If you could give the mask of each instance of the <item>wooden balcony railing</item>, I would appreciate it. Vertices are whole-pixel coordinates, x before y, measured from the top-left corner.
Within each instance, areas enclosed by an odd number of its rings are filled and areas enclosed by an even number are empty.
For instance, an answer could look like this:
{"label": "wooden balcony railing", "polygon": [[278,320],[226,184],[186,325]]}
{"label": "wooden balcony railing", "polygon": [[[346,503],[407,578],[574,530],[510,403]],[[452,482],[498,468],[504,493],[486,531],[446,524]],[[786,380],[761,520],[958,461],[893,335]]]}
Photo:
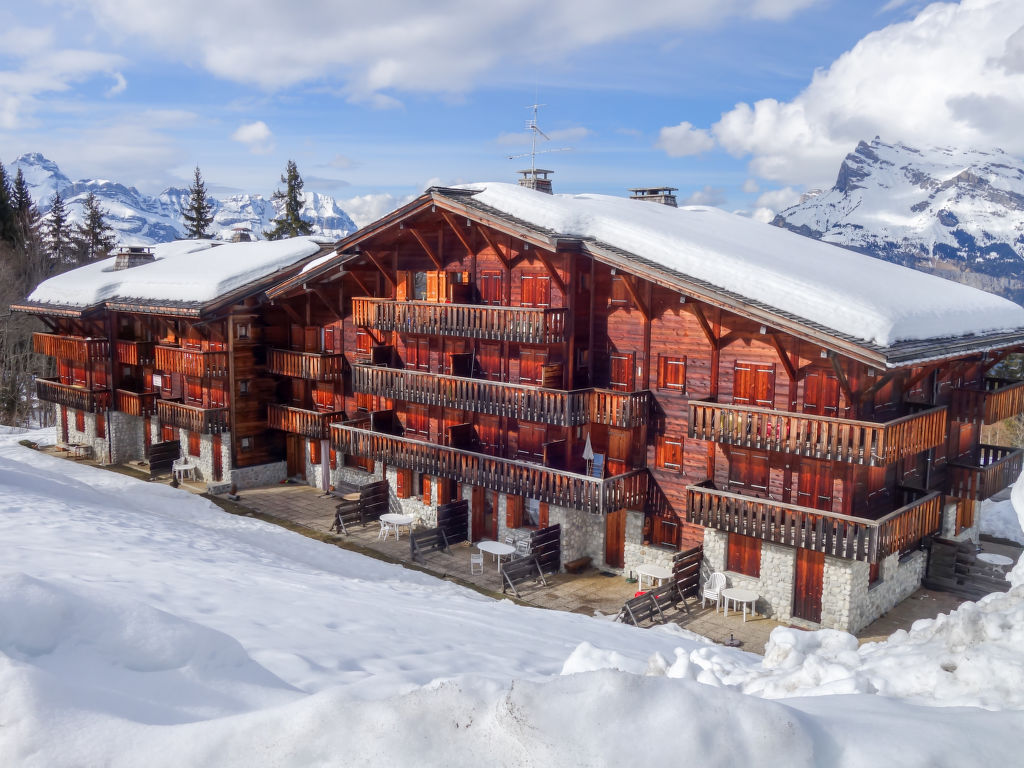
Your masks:
{"label": "wooden balcony railing", "polygon": [[985,424],[993,424],[1008,418],[1024,413],[1024,381],[992,377],[987,377],[982,386],[977,388],[961,388],[954,391],[951,407],[951,411],[955,418],[963,420],[981,421]]}
{"label": "wooden balcony railing", "polygon": [[141,393],[118,389],[115,393],[116,399],[116,410],[133,416],[142,417],[150,416],[156,413],[156,403],[159,396],[158,392],[145,392]]}
{"label": "wooden balcony railing", "polygon": [[345,415],[343,411],[328,412],[319,412],[281,405],[272,404],[268,406],[268,427],[318,440],[329,439],[330,435],[329,427],[331,423],[339,423],[345,420]]}
{"label": "wooden balcony railing", "polygon": [[110,347],[108,339],[86,338],[37,332],[33,334],[33,348],[36,353],[56,358],[70,360],[84,363],[108,358],[110,353]]}
{"label": "wooden balcony railing", "polygon": [[177,372],[189,376],[205,378],[216,377],[226,377],[228,373],[228,353],[221,351],[200,351],[157,345],[155,349],[155,367],[166,372]]}
{"label": "wooden balcony railing", "polygon": [[126,365],[154,366],[155,362],[155,342],[151,341],[140,342],[136,341],[120,341],[115,341],[115,352],[117,362]]}
{"label": "wooden balcony railing", "polygon": [[275,374],[297,378],[319,381],[338,381],[342,379],[345,358],[343,354],[334,354],[312,353],[278,349],[272,349],[268,351],[267,365],[268,371]]}
{"label": "wooden balcony railing", "polygon": [[624,393],[593,389],[566,391],[410,370],[385,368],[361,364],[352,365],[352,386],[354,391],[374,394],[386,398],[419,404],[432,405],[562,426],[578,426],[590,421],[621,428],[632,428],[646,422],[649,406],[650,392]]}
{"label": "wooden balcony railing", "polygon": [[704,400],[689,403],[689,436],[721,443],[814,458],[875,466],[885,465],[941,444],[946,439],[947,413],[946,407],[936,407],[886,422],[872,422],[803,414],[742,405],[722,404]]}
{"label": "wooden balcony railing", "polygon": [[38,399],[78,410],[92,413],[110,410],[111,405],[111,391],[107,389],[96,389],[92,390],[62,383],[57,380],[36,378],[36,392]]}
{"label": "wooden balcony railing", "polygon": [[162,424],[180,428],[203,434],[216,434],[229,430],[229,413],[227,408],[203,408],[184,404],[176,401],[158,400],[157,405],[158,418]]}
{"label": "wooden balcony railing", "polygon": [[417,301],[397,301],[368,298],[354,298],[352,302],[353,322],[357,325],[385,331],[473,338],[534,344],[560,343],[566,341],[566,321],[569,311],[564,308],[509,307],[505,306],[452,304]]}
{"label": "wooden balcony railing", "polygon": [[950,462],[947,468],[948,476],[947,492],[950,496],[981,501],[989,498],[999,491],[1009,486],[1020,476],[1024,462],[1024,450],[998,446],[980,445],[977,453],[969,462],[961,459]]}
{"label": "wooden balcony railing", "polygon": [[425,442],[372,431],[347,424],[332,424],[330,438],[339,452],[383,462],[392,465],[505,493],[529,496],[552,504],[597,513],[608,513],[624,508],[643,509],[648,477],[647,470],[638,470],[604,479],[600,479],[523,462],[494,457]]}
{"label": "wooden balcony railing", "polygon": [[939,531],[941,524],[941,494],[933,492],[911,499],[915,492],[905,491],[908,501],[902,506],[878,519],[860,518],[717,490],[708,481],[687,487],[687,518],[689,522],[724,531],[746,535],[770,542],[809,549],[842,558],[876,562],[895,552],[907,552],[917,547],[923,538]]}

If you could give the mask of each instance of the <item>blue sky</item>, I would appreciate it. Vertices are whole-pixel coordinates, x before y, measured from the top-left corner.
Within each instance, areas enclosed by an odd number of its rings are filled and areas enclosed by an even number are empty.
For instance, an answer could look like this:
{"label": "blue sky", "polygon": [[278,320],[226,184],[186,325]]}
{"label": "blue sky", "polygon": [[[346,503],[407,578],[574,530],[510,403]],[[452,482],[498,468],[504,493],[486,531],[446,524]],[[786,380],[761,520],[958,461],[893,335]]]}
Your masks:
{"label": "blue sky", "polygon": [[767,216],[808,188],[831,184],[843,155],[873,135],[914,144],[960,144],[1024,152],[1016,117],[1024,115],[1024,4],[1016,0],[972,0],[930,5],[903,0],[649,0],[642,5],[605,0],[435,0],[430,5],[404,0],[353,3],[336,0],[309,0],[300,6],[231,0],[179,0],[169,5],[140,0],[50,0],[0,11],[0,161],[35,150],[57,162],[68,176],[113,178],[154,194],[169,185],[186,185],[196,163],[215,192],[272,192],[288,158],[295,159],[309,189],[331,194],[364,220],[434,183],[511,179],[525,161],[506,157],[527,150],[526,105],[541,101],[540,125],[552,136],[551,147],[572,147],[537,163],[555,169],[555,191],[621,194],[630,186],[665,184],[680,187],[679,198]]}

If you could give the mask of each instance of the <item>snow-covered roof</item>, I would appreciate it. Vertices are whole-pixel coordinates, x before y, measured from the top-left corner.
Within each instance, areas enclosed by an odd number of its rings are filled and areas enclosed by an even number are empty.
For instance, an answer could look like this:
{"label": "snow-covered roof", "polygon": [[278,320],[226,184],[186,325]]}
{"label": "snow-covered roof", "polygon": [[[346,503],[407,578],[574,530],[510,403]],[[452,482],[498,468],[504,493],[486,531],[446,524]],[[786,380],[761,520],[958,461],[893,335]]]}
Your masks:
{"label": "snow-covered roof", "polygon": [[205,303],[287,268],[318,251],[320,247],[312,238],[301,237],[283,240],[221,244],[207,240],[174,241],[153,246],[154,261],[118,271],[113,270],[115,257],[81,267],[46,280],[37,287],[28,298],[28,302],[38,304],[89,307],[115,299],[184,303]]}
{"label": "snow-covered roof", "polygon": [[482,183],[462,187],[476,192],[473,200],[537,228],[593,241],[657,263],[669,270],[696,279],[864,342],[886,347],[900,341],[955,337],[1024,329],[1024,308],[993,294],[844,249],[711,207],[695,206],[679,208],[596,194],[550,195],[509,183]]}

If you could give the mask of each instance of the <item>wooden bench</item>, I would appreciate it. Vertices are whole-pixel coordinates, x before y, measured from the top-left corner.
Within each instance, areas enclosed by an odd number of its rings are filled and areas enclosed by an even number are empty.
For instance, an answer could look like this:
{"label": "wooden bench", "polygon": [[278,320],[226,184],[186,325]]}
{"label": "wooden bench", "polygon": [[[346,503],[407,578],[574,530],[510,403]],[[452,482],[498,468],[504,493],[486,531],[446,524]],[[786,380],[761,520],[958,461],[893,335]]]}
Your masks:
{"label": "wooden bench", "polygon": [[365,525],[370,522],[379,520],[380,516],[389,511],[389,503],[390,489],[387,480],[382,480],[359,487],[359,500],[344,500],[336,506],[335,518],[334,522],[329,530],[347,534],[347,526],[356,524]]}
{"label": "wooden bench", "polygon": [[564,568],[567,573],[576,574],[580,573],[591,565],[592,557],[586,556],[564,563]]}
{"label": "wooden bench", "polygon": [[651,592],[645,592],[626,601],[615,620],[639,627],[643,623],[647,621],[665,623],[665,618],[658,601]]}
{"label": "wooden bench", "polygon": [[520,596],[517,587],[526,582],[531,580],[547,587],[540,564],[535,556],[527,556],[509,561],[501,566],[502,579],[503,583],[502,591],[504,595],[510,587],[516,597]]}
{"label": "wooden bench", "polygon": [[681,605],[682,610],[689,614],[690,610],[685,597],[678,581],[674,579],[669,579],[666,583],[660,586],[653,588],[647,592],[658,605],[663,612],[668,609]]}
{"label": "wooden bench", "polygon": [[448,539],[443,529],[438,527],[410,533],[410,553],[413,561],[419,562],[421,555],[433,551],[444,551],[450,555]]}

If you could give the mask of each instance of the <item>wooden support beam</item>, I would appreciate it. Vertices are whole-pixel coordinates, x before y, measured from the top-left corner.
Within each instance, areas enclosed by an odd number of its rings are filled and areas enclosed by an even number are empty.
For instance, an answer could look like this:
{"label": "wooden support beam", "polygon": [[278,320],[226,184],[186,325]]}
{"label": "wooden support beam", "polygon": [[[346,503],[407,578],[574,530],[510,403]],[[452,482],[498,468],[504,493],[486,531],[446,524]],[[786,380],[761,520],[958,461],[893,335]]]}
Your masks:
{"label": "wooden support beam", "polygon": [[507,270],[511,270],[511,265],[510,260],[506,258],[503,252],[490,235],[486,228],[478,224],[477,229],[480,233],[489,247],[493,250],[499,259],[503,264]]}
{"label": "wooden support beam", "polygon": [[646,320],[650,322],[650,310],[640,297],[638,287],[634,286],[630,275],[626,274],[620,274],[621,279],[629,294],[632,300]]}
{"label": "wooden support beam", "polygon": [[890,371],[877,378],[876,382],[869,387],[861,394],[860,399],[862,402],[874,397],[872,396],[896,377],[896,371]]}
{"label": "wooden support beam", "polygon": [[794,383],[797,381],[797,373],[777,334],[772,331],[769,336],[781,362],[791,382]]}
{"label": "wooden support beam", "polygon": [[319,287],[314,286],[311,290],[321,301],[330,313],[339,321],[343,321],[343,317],[335,307],[321,291]]}
{"label": "wooden support beam", "polygon": [[984,369],[986,373],[1001,362],[1008,356],[1016,352],[1018,350],[1010,349],[1006,349],[996,354],[992,360],[983,361]]}
{"label": "wooden support beam", "polygon": [[931,373],[939,368],[941,364],[934,364],[929,366],[925,366],[919,371],[908,379],[905,384],[905,390],[908,390],[912,388],[920,381]]}
{"label": "wooden support beam", "polygon": [[302,317],[286,302],[283,302],[277,305],[298,325],[304,326],[305,324]]}
{"label": "wooden support beam", "polygon": [[719,337],[718,349],[723,349],[735,341],[750,338],[742,332],[737,330],[733,330]]}
{"label": "wooden support beam", "polygon": [[468,255],[475,256],[475,250],[465,236],[461,228],[458,227],[452,214],[447,211],[441,211],[440,213],[445,222],[447,223],[457,238],[467,250]]}
{"label": "wooden support beam", "polygon": [[704,334],[712,349],[717,349],[719,341],[712,329],[700,305],[694,302],[688,302],[685,306],[692,308],[695,316],[697,319]]}
{"label": "wooden support beam", "polygon": [[858,398],[854,396],[848,380],[844,372],[838,362],[838,359],[834,352],[829,352],[829,359],[841,388],[847,399],[848,404],[852,407],[858,402]]}
{"label": "wooden support beam", "polygon": [[382,264],[370,251],[364,250],[362,251],[373,264],[383,275],[394,290],[397,285],[395,278],[389,274]]}
{"label": "wooden support beam", "polygon": [[547,256],[542,250],[537,249],[536,253],[539,259],[545,267],[549,275],[560,291],[565,299],[567,303],[571,300],[565,284]]}
{"label": "wooden support beam", "polygon": [[407,230],[421,246],[431,260],[438,271],[443,269],[443,263],[434,250],[419,231],[419,230],[411,226],[407,226]]}
{"label": "wooden support beam", "polygon": [[357,273],[349,271],[345,274],[352,278],[362,290],[367,297],[373,297],[374,293],[370,289]]}

